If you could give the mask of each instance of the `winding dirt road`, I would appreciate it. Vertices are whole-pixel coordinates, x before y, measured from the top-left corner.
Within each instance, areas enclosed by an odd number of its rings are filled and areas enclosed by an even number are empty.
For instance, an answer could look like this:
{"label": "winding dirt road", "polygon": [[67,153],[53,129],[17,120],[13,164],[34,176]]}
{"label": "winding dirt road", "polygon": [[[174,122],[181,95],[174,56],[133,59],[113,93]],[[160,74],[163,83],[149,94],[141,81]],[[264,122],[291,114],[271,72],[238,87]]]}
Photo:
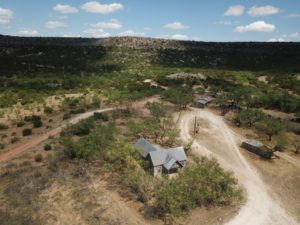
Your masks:
{"label": "winding dirt road", "polygon": [[195,154],[217,158],[222,166],[226,169],[233,171],[241,185],[245,188],[247,195],[247,200],[237,215],[225,225],[294,225],[299,224],[280,205],[278,201],[271,197],[265,185],[255,170],[246,160],[240,152],[238,147],[242,139],[231,131],[221,117],[207,111],[199,109],[190,109],[190,111],[183,112],[178,122],[178,125],[181,130],[181,138],[187,142],[192,140],[191,131],[196,116],[200,125],[199,138],[195,139],[192,146],[192,150]]}
{"label": "winding dirt road", "polygon": [[107,108],[105,109],[101,109],[87,112],[76,116],[68,121],[64,122],[61,126],[57,127],[46,133],[35,137],[33,137],[25,143],[20,143],[10,148],[4,153],[0,155],[0,163],[3,163],[8,161],[18,156],[28,150],[47,140],[50,136],[55,137],[59,135],[63,128],[67,126],[69,124],[75,124],[79,122],[80,120],[88,118],[92,116],[96,112],[100,113],[102,112],[106,112],[115,110],[118,108]]}

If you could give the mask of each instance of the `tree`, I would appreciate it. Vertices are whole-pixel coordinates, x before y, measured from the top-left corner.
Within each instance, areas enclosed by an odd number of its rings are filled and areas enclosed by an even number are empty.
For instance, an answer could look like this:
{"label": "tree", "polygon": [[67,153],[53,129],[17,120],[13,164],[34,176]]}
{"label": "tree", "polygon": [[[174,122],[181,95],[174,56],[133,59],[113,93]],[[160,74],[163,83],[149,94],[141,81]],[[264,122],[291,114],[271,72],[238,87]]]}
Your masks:
{"label": "tree", "polygon": [[269,141],[271,141],[273,136],[277,134],[281,131],[282,131],[283,127],[283,126],[282,122],[278,119],[273,118],[269,117],[268,117],[263,120],[263,121],[261,129],[268,135]]}
{"label": "tree", "polygon": [[168,112],[165,104],[157,102],[153,102],[153,103],[148,102],[146,105],[151,114],[155,119],[159,121],[160,119],[161,118],[167,117],[166,116]]}
{"label": "tree", "polygon": [[166,99],[175,104],[179,106],[180,110],[182,108],[186,108],[188,104],[192,102],[194,98],[192,89],[185,88],[179,87],[181,88],[171,88],[166,91],[165,94]]}
{"label": "tree", "polygon": [[244,110],[236,116],[235,120],[240,122],[248,124],[249,127],[253,127],[251,126],[256,122],[260,121],[264,118],[264,114],[263,112],[259,110],[255,110],[247,109],[248,110]]}

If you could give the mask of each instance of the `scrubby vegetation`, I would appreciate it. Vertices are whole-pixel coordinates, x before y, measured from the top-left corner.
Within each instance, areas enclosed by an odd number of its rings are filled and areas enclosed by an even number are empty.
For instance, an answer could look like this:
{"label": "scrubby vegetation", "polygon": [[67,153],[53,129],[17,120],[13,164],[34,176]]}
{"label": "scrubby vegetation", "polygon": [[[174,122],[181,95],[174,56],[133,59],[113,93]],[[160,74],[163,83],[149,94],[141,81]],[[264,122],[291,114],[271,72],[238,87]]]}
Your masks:
{"label": "scrubby vegetation", "polygon": [[[40,166],[35,174],[30,165],[20,166],[16,173],[5,173],[0,179],[7,184],[0,191],[0,198],[4,205],[0,210],[0,224],[39,224],[33,214],[39,206],[38,195],[53,183],[52,179],[60,179],[60,183],[64,184],[73,178],[84,177],[87,181],[86,169],[90,169],[97,176],[109,173],[108,181],[131,193],[130,196],[139,200],[157,216],[163,218],[181,216],[196,207],[209,207],[217,205],[230,205],[241,199],[241,192],[232,174],[224,171],[215,160],[204,158],[194,159],[190,156],[190,163],[174,180],[166,177],[158,179],[150,175],[148,171],[149,166],[132,146],[136,139],[142,136],[163,147],[171,147],[188,144],[181,142],[170,113],[176,110],[183,110],[201,94],[208,94],[215,98],[215,106],[220,107],[223,114],[234,111],[234,124],[257,130],[262,136],[274,142],[280,151],[291,145],[296,153],[300,152],[299,136],[288,142],[284,132],[294,131],[294,135],[299,135],[299,125],[296,121],[300,114],[299,79],[299,43],[209,43],[183,42],[129,38],[117,38],[108,40],[82,39],[14,38],[0,36],[0,109],[0,117],[10,122],[0,124],[1,137],[0,149],[11,143],[16,143],[24,136],[32,135],[36,128],[50,128],[55,120],[57,113],[60,120],[67,120],[76,115],[112,103],[116,106],[127,106],[133,101],[158,94],[171,104],[156,102],[145,105],[151,116],[141,116],[130,107],[110,113],[96,113],[90,118],[65,128],[56,144],[49,143],[41,147],[43,154],[37,153],[32,158],[33,163]],[[288,120],[279,119],[264,114],[264,108],[292,114],[293,118]],[[186,72],[197,75],[174,80],[167,75],[180,72]],[[149,85],[145,79],[151,79],[163,87]],[[267,77],[264,83],[259,79],[262,75]],[[8,132],[16,127],[21,129],[17,132]],[[68,167],[72,168],[70,174],[65,171]]]}
{"label": "scrubby vegetation", "polygon": [[[92,117],[68,128],[62,134],[64,153],[69,159],[82,159],[90,161],[97,160],[101,160],[107,169],[112,173],[119,178],[117,180],[130,190],[138,200],[142,201],[147,207],[152,207],[156,213],[157,216],[164,217],[168,215],[172,217],[180,216],[185,212],[198,206],[210,206],[215,205],[230,204],[240,199],[241,195],[240,191],[235,180],[230,173],[223,171],[215,160],[209,160],[205,158],[195,161],[191,159],[192,163],[175,178],[170,180],[166,177],[159,179],[151,175],[148,171],[148,162],[142,159],[138,151],[133,145],[139,135],[143,136],[154,141],[163,146],[174,146],[179,143],[178,135],[178,131],[173,129],[174,123],[169,114],[169,107],[161,103],[155,102],[146,104],[152,116],[145,118],[137,117],[135,113],[129,110],[125,110],[113,113],[110,117],[106,114],[96,114]],[[73,137],[79,133],[73,131],[76,131],[83,126],[87,126],[91,132],[86,132],[78,139]]]}

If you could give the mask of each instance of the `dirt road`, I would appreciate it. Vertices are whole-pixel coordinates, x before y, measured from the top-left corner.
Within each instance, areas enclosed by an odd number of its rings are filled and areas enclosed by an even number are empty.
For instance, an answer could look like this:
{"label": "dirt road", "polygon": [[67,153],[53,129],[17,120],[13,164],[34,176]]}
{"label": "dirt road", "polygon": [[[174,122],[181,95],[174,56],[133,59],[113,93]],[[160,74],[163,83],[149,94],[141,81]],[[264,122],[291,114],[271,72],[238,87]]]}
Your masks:
{"label": "dirt road", "polygon": [[34,137],[33,137],[25,143],[20,143],[7,150],[6,152],[0,155],[0,163],[3,163],[8,161],[33,147],[47,140],[50,136],[54,137],[59,135],[63,128],[69,124],[75,124],[79,122],[80,120],[88,118],[92,116],[96,112],[100,112],[98,113],[112,111],[116,109],[117,108],[105,108],[107,109],[102,109],[91,111],[78,115],[77,116],[62,124],[61,126],[54,129],[44,134]]}
{"label": "dirt road", "polygon": [[181,130],[181,136],[183,140],[188,141],[192,140],[191,131],[196,116],[201,127],[200,128],[199,133],[192,146],[192,151],[196,154],[217,158],[223,167],[232,171],[233,171],[239,182],[246,189],[247,199],[245,204],[234,218],[226,224],[229,225],[294,225],[299,224],[282,208],[277,200],[271,197],[265,185],[255,170],[246,160],[240,152],[239,147],[238,147],[241,141],[240,137],[231,131],[223,120],[223,118],[205,110],[195,109],[190,109],[190,111],[183,112],[179,120],[178,125]]}

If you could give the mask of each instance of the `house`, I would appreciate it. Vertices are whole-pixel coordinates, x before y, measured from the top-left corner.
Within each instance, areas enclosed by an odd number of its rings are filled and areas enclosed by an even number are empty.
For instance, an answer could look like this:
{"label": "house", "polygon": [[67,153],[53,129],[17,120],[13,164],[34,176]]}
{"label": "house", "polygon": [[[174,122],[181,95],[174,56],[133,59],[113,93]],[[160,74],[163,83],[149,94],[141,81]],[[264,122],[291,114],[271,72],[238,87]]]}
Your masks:
{"label": "house", "polygon": [[135,147],[140,150],[139,151],[141,155],[144,159],[149,161],[151,165],[151,172],[152,172],[154,176],[159,176],[163,174],[170,174],[175,173],[186,165],[187,159],[187,157],[183,148],[183,147],[172,148],[168,149],[162,149],[157,146],[150,143],[150,142],[143,138],[141,138],[136,142]]}
{"label": "house", "polygon": [[211,102],[213,99],[214,101],[214,98],[210,96],[208,96],[202,95],[204,96],[200,96],[197,102],[199,108],[205,108],[205,106]]}
{"label": "house", "polygon": [[250,139],[243,142],[241,146],[242,147],[247,150],[260,156],[267,159],[271,159],[272,155],[273,157],[273,151],[267,147],[259,141]]}

